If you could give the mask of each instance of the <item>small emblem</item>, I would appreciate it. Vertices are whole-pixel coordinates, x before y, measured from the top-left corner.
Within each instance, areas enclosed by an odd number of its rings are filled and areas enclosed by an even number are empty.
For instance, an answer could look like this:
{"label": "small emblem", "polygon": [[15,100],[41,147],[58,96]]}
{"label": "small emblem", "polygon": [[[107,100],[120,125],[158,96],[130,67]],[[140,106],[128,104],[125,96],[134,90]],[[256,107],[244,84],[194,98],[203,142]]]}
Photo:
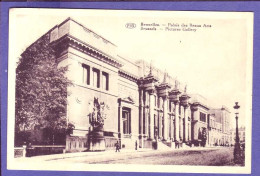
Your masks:
{"label": "small emblem", "polygon": [[135,28],[136,26],[136,24],[134,23],[127,23],[125,26],[126,28],[131,29]]}

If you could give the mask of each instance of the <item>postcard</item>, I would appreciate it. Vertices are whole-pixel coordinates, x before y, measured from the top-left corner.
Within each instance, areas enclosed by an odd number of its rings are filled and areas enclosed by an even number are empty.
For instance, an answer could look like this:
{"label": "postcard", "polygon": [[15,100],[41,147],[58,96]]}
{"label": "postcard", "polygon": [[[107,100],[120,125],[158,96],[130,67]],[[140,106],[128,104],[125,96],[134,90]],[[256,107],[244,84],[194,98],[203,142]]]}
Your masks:
{"label": "postcard", "polygon": [[12,8],[9,12],[8,105],[8,125],[7,168],[18,170],[98,171],[210,173],[251,173],[252,92],[253,50],[253,12],[169,11],[143,10],[50,9],[40,8]]}

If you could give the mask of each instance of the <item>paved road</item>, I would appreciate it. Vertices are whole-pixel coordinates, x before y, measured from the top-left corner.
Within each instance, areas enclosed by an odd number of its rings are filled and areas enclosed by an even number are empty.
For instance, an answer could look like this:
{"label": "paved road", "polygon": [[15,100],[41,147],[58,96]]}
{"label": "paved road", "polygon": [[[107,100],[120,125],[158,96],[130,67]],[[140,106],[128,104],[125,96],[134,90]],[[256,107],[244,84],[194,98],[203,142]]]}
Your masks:
{"label": "paved road", "polygon": [[67,163],[96,164],[145,164],[154,165],[152,164],[161,165],[196,165],[219,166],[227,166],[234,165],[232,161],[233,157],[233,148],[212,148],[202,149],[204,148],[196,149],[191,149],[185,150],[158,151],[128,152],[123,152],[119,153],[111,152],[102,153],[97,155],[93,154],[93,155],[88,154],[86,155],[83,154],[75,157],[59,158],[48,159],[44,161],[53,162],[57,162],[61,163],[63,162]]}

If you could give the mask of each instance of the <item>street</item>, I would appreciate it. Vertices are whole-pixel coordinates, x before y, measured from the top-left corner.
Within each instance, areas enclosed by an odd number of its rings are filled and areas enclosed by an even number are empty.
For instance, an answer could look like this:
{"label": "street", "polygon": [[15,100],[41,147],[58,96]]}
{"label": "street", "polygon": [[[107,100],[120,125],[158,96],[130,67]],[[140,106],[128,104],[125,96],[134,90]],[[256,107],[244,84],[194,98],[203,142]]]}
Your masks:
{"label": "street", "polygon": [[[50,162],[68,163],[95,164],[136,164],[159,165],[191,165],[214,166],[230,166],[235,165],[233,162],[233,148],[223,147],[217,148],[191,148],[178,150],[158,151],[153,150],[143,151],[131,151],[123,150],[117,153],[114,151],[98,152],[86,152],[77,154],[77,156],[73,156],[67,157],[66,156],[47,159],[43,160]],[[33,159],[34,157],[30,158]]]}
{"label": "street", "polygon": [[[123,158],[111,160],[103,160],[95,162],[89,162],[91,163],[97,163],[102,164],[106,163],[112,164],[110,163],[117,164],[149,164],[154,165],[152,164],[161,165],[200,165],[217,166],[232,165],[233,154],[231,149],[226,148],[222,148],[224,149],[201,150],[176,151],[155,152],[154,154],[150,154],[134,155]],[[82,161],[84,162],[88,162],[87,160]]]}

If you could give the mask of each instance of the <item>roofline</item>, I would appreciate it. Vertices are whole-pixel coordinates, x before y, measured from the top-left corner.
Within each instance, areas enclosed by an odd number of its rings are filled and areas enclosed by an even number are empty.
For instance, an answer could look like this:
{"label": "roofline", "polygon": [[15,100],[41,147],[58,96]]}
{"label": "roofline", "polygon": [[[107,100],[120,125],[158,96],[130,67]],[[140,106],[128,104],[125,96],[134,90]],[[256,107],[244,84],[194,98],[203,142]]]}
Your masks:
{"label": "roofline", "polygon": [[[209,110],[221,110],[222,112],[223,108],[212,108]],[[231,113],[229,109],[225,108],[223,109],[225,110],[230,113]]]}
{"label": "roofline", "polygon": [[117,45],[116,45],[102,36],[96,33],[92,30],[88,28],[82,24],[73,19],[74,18],[69,17],[68,18],[64,20],[64,21],[57,25],[58,27],[62,25],[68,21],[70,20],[76,23],[87,30],[101,38],[107,42],[112,44],[113,45],[117,47]]}
{"label": "roofline", "polygon": [[140,66],[126,58],[122,56],[118,55],[117,54],[118,57],[132,64],[137,67],[141,67]]}
{"label": "roofline", "polygon": [[50,34],[51,31],[55,29],[58,25],[56,25],[50,29],[42,35],[36,40],[27,47],[26,48],[20,55],[21,57],[23,55],[25,51],[31,47],[37,42],[41,39],[48,34]]}

